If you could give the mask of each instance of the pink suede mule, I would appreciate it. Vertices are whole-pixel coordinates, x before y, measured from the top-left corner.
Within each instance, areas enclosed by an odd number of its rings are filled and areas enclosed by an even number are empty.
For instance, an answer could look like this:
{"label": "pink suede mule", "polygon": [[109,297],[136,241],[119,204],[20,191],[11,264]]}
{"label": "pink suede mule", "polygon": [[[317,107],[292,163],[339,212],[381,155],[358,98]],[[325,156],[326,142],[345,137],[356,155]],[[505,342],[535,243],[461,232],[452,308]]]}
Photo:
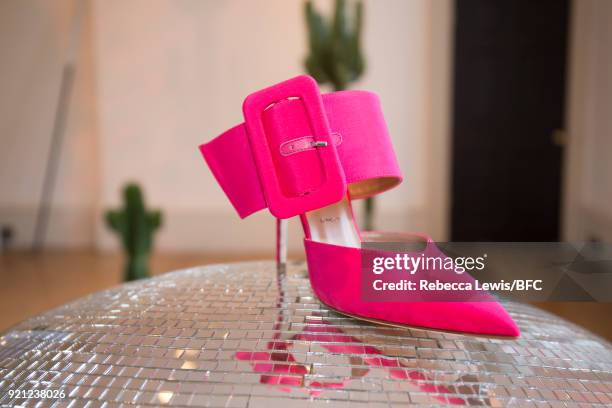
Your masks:
{"label": "pink suede mule", "polygon": [[[315,81],[310,76],[300,76],[248,95],[243,104],[245,123],[236,126],[200,147],[205,160],[235,209],[242,218],[267,207],[278,220],[299,216],[305,231],[305,246],[311,285],[319,300],[338,312],[360,319],[397,326],[415,326],[477,334],[515,337],[519,335],[519,329],[503,307],[492,297],[487,301],[469,302],[424,301],[420,298],[413,301],[364,301],[361,296],[362,238],[353,216],[351,200],[370,197],[396,186],[403,180],[388,133],[377,95],[364,91],[346,91],[321,94]],[[430,250],[436,250],[435,245],[427,236],[419,236]],[[397,233],[391,240],[398,241]],[[405,238],[414,240],[414,235]]]}

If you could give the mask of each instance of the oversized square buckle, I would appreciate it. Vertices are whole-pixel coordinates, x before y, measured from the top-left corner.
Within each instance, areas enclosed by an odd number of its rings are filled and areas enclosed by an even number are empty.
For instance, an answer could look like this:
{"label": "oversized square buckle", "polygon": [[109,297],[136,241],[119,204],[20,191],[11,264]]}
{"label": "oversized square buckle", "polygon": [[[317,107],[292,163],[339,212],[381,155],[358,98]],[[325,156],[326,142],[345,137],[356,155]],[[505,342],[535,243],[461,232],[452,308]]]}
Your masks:
{"label": "oversized square buckle", "polygon": [[[317,83],[311,77],[303,75],[293,78],[251,94],[243,102],[243,112],[248,135],[251,148],[268,208],[273,215],[278,218],[288,218],[338,202],[346,195],[346,181],[333,140]],[[283,193],[275,164],[271,153],[262,118],[263,113],[269,106],[285,99],[296,98],[302,100],[313,134],[303,136],[312,136],[320,162],[325,174],[324,181],[316,190],[303,195],[295,196],[288,196]],[[299,170],[307,172],[311,169],[305,168]]]}

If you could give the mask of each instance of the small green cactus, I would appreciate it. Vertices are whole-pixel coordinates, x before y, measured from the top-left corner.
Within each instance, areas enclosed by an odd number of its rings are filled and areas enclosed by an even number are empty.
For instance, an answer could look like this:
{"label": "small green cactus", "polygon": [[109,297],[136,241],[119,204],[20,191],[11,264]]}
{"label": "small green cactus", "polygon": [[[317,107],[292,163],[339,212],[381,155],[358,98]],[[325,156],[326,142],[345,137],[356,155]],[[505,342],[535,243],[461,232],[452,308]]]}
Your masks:
{"label": "small green cactus", "polygon": [[153,234],[162,224],[162,215],[160,211],[146,211],[142,192],[139,186],[135,184],[129,184],[124,187],[123,193],[124,207],[119,210],[110,210],[106,212],[105,217],[107,225],[120,236],[127,257],[125,267],[124,280],[129,281],[149,277],[149,258],[152,250]]}
{"label": "small green cactus", "polygon": [[321,84],[331,83],[336,91],[347,89],[349,83],[357,80],[363,73],[365,66],[361,51],[361,37],[363,6],[360,0],[356,4],[353,18],[349,20],[345,0],[336,0],[335,5],[334,16],[331,22],[326,22],[320,14],[315,10],[311,1],[307,1],[305,5],[305,13],[309,36],[309,54],[305,61],[306,70]]}

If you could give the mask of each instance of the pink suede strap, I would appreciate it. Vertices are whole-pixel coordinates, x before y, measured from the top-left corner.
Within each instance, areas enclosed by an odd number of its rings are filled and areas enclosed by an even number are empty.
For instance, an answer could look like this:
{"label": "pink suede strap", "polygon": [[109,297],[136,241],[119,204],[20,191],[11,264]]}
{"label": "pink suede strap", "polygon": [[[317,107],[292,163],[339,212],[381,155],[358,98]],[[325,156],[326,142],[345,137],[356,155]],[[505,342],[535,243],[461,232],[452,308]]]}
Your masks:
{"label": "pink suede strap", "polygon": [[[309,117],[309,108],[301,98],[285,98],[270,105],[260,114],[265,136],[262,140],[250,138],[245,123],[235,126],[211,141],[199,147],[212,172],[238,213],[242,218],[269,206],[262,178],[274,177],[282,196],[297,200],[315,193],[326,184],[329,174],[319,157],[322,149],[335,149],[340,166],[340,172],[352,198],[365,198],[393,187],[401,182],[402,176],[393,149],[377,95],[364,91],[341,91],[320,96],[329,131],[331,143],[320,141]],[[268,146],[264,153],[270,154],[272,165],[265,168],[258,166],[254,151],[254,142]],[[295,215],[290,211],[275,216],[280,218]]]}

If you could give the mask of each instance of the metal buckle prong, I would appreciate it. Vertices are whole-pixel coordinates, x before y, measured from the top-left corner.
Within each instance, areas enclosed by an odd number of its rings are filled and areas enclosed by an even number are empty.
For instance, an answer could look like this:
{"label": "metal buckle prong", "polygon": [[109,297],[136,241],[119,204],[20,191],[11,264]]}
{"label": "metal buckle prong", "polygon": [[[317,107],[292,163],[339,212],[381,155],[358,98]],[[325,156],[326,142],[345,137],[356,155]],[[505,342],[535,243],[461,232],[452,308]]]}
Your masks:
{"label": "metal buckle prong", "polygon": [[312,146],[316,148],[323,147],[329,146],[327,141],[313,141]]}

